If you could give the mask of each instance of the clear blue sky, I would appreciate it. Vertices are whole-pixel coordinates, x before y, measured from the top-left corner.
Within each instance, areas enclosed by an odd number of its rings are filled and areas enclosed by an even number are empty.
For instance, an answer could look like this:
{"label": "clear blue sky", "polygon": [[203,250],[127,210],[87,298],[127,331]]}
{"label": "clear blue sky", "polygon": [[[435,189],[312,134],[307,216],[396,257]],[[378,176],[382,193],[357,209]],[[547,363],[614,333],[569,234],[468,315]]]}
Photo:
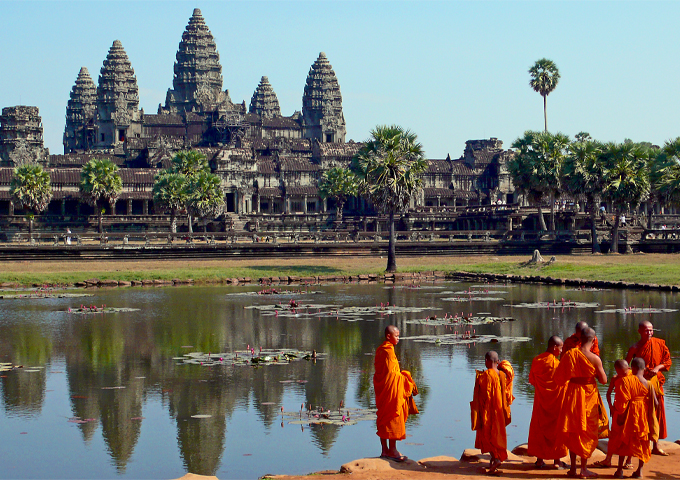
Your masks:
{"label": "clear blue sky", "polygon": [[147,113],[155,113],[172,83],[174,60],[179,41],[194,7],[199,7],[218,44],[225,86],[234,102],[249,101],[262,75],[267,75],[280,101],[284,116],[301,109],[306,74],[321,50],[326,53],[339,79],[349,139],[364,140],[375,125],[398,123],[416,132],[429,158],[460,157],[466,140],[497,137],[508,146],[525,130],[543,128],[542,98],[530,89],[527,71],[534,61],[545,56],[556,62],[563,78],[548,99],[548,128],[572,135],[584,130],[603,141],[649,141],[658,144],[680,135],[680,93],[677,85],[680,72],[680,2],[531,1],[359,1],[195,1],[191,2],[125,1],[44,2],[2,1],[0,27],[0,107],[22,104],[38,106],[43,119],[45,142],[51,153],[63,153],[62,140],[66,102],[81,66],[87,67],[97,84],[99,71],[113,40],[120,39],[131,61],[140,87],[140,104]]}

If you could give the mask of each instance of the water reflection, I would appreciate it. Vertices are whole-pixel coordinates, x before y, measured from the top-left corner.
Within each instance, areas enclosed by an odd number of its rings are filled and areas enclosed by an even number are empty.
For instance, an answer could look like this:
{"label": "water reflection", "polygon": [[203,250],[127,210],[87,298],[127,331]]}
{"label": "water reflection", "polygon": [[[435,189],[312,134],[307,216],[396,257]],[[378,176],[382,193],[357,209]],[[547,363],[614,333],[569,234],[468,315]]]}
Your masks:
{"label": "water reflection", "polygon": [[[186,471],[225,478],[241,476],[246,469],[272,467],[271,471],[292,473],[327,468],[363,455],[377,442],[372,425],[346,427],[281,425],[280,407],[295,411],[303,404],[335,410],[341,405],[369,408],[374,404],[372,386],[373,354],[388,323],[395,323],[405,336],[443,332],[445,328],[405,323],[426,313],[371,316],[360,322],[348,322],[329,316],[290,318],[262,317],[247,305],[286,302],[287,298],[227,295],[244,290],[233,287],[182,287],[94,291],[93,304],[140,308],[140,312],[103,315],[73,315],[65,312],[74,302],[64,299],[35,303],[27,300],[4,302],[0,317],[0,359],[26,367],[1,375],[2,404],[7,416],[0,421],[0,435],[14,435],[21,422],[38,421],[51,441],[57,442],[73,428],[78,429],[82,446],[72,446],[73,455],[82,455],[101,443],[116,476],[138,476],[154,442],[141,442],[142,437],[155,435],[154,427],[170,423],[176,434],[176,450],[162,453],[170,466],[178,452]],[[515,365],[517,406],[513,414],[517,428],[510,434],[511,442],[526,440],[533,392],[527,381],[532,358],[542,351],[550,335],[570,336],[577,321],[587,321],[598,333],[605,368],[610,372],[613,360],[624,357],[628,347],[637,340],[637,323],[650,318],[673,352],[680,351],[680,329],[675,320],[678,314],[634,315],[619,313],[595,313],[595,309],[545,308],[531,309],[511,307],[522,302],[573,300],[620,307],[647,305],[677,309],[678,296],[670,293],[615,291],[588,292],[527,285],[494,286],[494,290],[504,290],[503,301],[445,302],[440,299],[470,285],[448,283],[437,289],[386,288],[382,285],[336,285],[320,287],[325,293],[301,300],[353,306],[373,306],[380,303],[431,308],[431,314],[488,312],[497,316],[514,316],[515,322],[476,326],[477,334],[531,337],[533,342],[501,343],[492,347]],[[408,431],[434,439],[420,451],[439,455],[446,429],[457,428],[456,448],[470,446],[465,423],[454,423],[466,418],[471,386],[465,383],[474,368],[483,368],[483,357],[490,345],[440,346],[403,340],[396,349],[402,368],[412,371],[422,393],[417,401],[423,415],[410,418]],[[327,357],[316,362],[301,361],[289,365],[255,368],[232,366],[204,367],[177,363],[171,359],[193,350],[217,353],[247,348],[295,348],[328,353]],[[673,369],[666,384],[669,425],[677,423],[680,389]],[[12,471],[12,476],[36,476],[27,457],[22,472]],[[262,456],[255,463],[239,455],[244,448]],[[62,392],[46,395],[48,381],[65,387]],[[62,404],[69,405],[63,422],[53,421]],[[50,370],[54,362],[65,365],[63,373]],[[453,417],[440,419],[441,411],[454,412]],[[68,476],[66,470],[49,472],[54,476]],[[252,475],[268,473],[257,469]]]}

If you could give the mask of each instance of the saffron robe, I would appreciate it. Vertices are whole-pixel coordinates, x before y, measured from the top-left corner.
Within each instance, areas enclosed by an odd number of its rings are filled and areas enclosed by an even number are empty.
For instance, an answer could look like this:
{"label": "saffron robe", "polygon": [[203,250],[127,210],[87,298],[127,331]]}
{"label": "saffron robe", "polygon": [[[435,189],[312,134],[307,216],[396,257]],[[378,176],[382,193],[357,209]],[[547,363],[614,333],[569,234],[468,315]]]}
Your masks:
{"label": "saffron robe", "polygon": [[[614,409],[612,404],[610,411],[612,418],[611,425],[609,431],[609,440],[607,450],[607,455],[614,454],[611,446],[617,443],[615,442],[621,441],[617,437],[621,436],[622,426],[623,425],[619,425],[618,415],[616,409]],[[623,377],[619,376],[615,376],[610,380],[613,384],[613,388],[614,398],[616,398],[616,395],[620,387],[621,381]],[[627,374],[632,373],[628,369]]]}
{"label": "saffron robe", "polygon": [[381,439],[402,440],[406,438],[405,427],[405,422],[409,414],[409,404],[407,400],[414,392],[415,384],[408,371],[401,371],[394,351],[394,347],[389,341],[385,341],[377,350],[374,363],[375,369],[373,380],[376,397],[377,415],[377,434]]}
{"label": "saffron robe", "polygon": [[611,438],[609,442],[608,453],[624,456],[632,456],[640,459],[644,462],[648,462],[651,457],[651,451],[649,439],[649,424],[647,416],[648,412],[647,408],[649,395],[649,389],[641,383],[637,376],[633,375],[629,370],[626,375],[621,378],[616,388],[616,393],[613,410],[617,413],[617,423],[621,428],[620,433]]}
{"label": "saffron robe", "polygon": [[600,416],[604,413],[600,407],[601,401],[594,376],[596,369],[580,349],[573,348],[563,355],[553,377],[557,386],[566,386],[564,397],[557,423],[556,436],[556,445],[563,447],[583,458],[589,458],[597,447]]}
{"label": "saffron robe", "polygon": [[510,419],[510,407],[508,403],[507,384],[507,378],[504,372],[490,369],[484,371],[476,371],[475,388],[473,399],[473,408],[477,408],[478,416],[478,424],[473,428],[476,428],[475,448],[480,449],[482,453],[490,453],[500,461],[504,461],[508,458],[507,445],[506,426]]}
{"label": "saffron robe", "polygon": [[662,372],[653,373],[652,369],[658,365],[663,364],[668,371],[672,363],[670,352],[663,339],[652,337],[644,345],[638,346],[633,357],[640,357],[644,359],[646,366],[644,373],[645,379],[649,380],[650,388],[654,388],[659,403],[655,411],[658,428],[651,431],[652,438],[656,440],[667,438],[667,431],[665,411],[664,393],[663,386],[665,382],[665,378]]}
{"label": "saffron robe", "polygon": [[[573,348],[580,348],[582,344],[581,339],[575,333],[564,341],[563,345],[562,356],[569,350]],[[600,357],[600,351],[597,337],[595,337],[590,351]]]}
{"label": "saffron robe", "polygon": [[528,440],[528,455],[543,459],[560,459],[568,453],[565,446],[556,444],[556,436],[557,422],[564,397],[565,388],[556,384],[553,377],[560,362],[556,356],[548,352],[544,352],[533,359],[529,376],[529,383],[535,387],[533,407]]}

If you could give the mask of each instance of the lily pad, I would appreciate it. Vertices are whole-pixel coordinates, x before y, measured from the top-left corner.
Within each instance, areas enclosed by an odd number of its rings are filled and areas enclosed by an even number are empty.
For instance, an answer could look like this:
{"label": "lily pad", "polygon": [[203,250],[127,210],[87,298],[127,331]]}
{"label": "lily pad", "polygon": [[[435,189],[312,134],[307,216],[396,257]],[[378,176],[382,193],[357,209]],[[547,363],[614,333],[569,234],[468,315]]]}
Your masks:
{"label": "lily pad", "polygon": [[122,308],[110,307],[84,306],[81,308],[69,308],[66,313],[79,314],[91,314],[112,313],[116,313],[131,312],[140,311],[140,309],[134,308],[120,307]]}
{"label": "lily pad", "polygon": [[283,289],[274,287],[272,288],[268,288],[257,291],[242,292],[238,292],[226,294],[228,296],[292,296],[311,295],[325,293],[322,291],[318,291],[295,289]]}
{"label": "lily pad", "polygon": [[490,297],[478,296],[459,296],[455,297],[448,297],[440,299],[443,301],[455,302],[459,302],[484,301],[501,301],[506,299],[499,297],[494,297],[488,296]]}
{"label": "lily pad", "polygon": [[[177,357],[173,358],[183,361],[179,364],[191,364],[205,366],[253,366],[286,365],[292,362],[301,360],[324,359],[326,354],[292,349],[260,349],[248,351],[246,350],[241,351],[218,353],[212,353],[194,352],[186,354],[182,357]],[[296,381],[290,380],[290,384]]]}
{"label": "lily pad", "polygon": [[453,334],[431,335],[425,335],[401,337],[401,340],[411,340],[416,342],[437,344],[442,345],[461,345],[477,343],[497,343],[522,342],[531,341],[532,337],[521,337],[505,336],[501,337],[493,335],[472,335],[464,333],[451,333]]}
{"label": "lily pad", "polygon": [[416,313],[442,309],[435,307],[402,307],[394,305],[356,306],[350,306],[315,304],[305,304],[297,302],[291,303],[286,304],[282,303],[271,305],[251,305],[244,308],[256,309],[260,311],[262,316],[272,316],[284,318],[329,318],[351,322],[362,321],[370,321],[376,316],[393,315],[401,313]]}
{"label": "lily pad", "polygon": [[461,290],[453,292],[459,295],[499,295],[506,294],[509,292],[502,290],[476,289],[474,290],[470,289],[468,290]]}
{"label": "lily pad", "polygon": [[377,418],[377,409],[373,408],[366,409],[354,408],[342,408],[334,410],[328,410],[320,407],[310,410],[302,410],[294,412],[283,411],[280,415],[284,418],[292,418],[286,423],[296,425],[320,425],[318,424],[343,426],[354,425],[361,421],[375,421]]}
{"label": "lily pad", "polygon": [[516,308],[550,309],[575,308],[596,308],[600,306],[600,304],[595,302],[580,302],[568,300],[563,301],[543,302],[509,304],[504,306]]}
{"label": "lily pad", "polygon": [[213,415],[205,414],[195,414],[197,415],[192,415],[191,418],[198,419],[205,419],[213,417],[211,416]]}
{"label": "lily pad", "polygon": [[78,293],[28,293],[26,294],[8,294],[0,295],[0,299],[44,299],[67,298],[92,297],[94,294]]}
{"label": "lily pad", "polygon": [[420,319],[408,320],[404,322],[408,324],[431,325],[437,326],[446,325],[450,325],[455,326],[459,325],[463,326],[476,325],[481,325],[508,322],[516,320],[512,317],[475,316],[469,317],[440,317]]}
{"label": "lily pad", "polygon": [[677,312],[679,309],[655,308],[618,308],[614,309],[610,309],[595,311],[595,313],[617,313],[626,315],[629,314],[651,314],[668,313]]}

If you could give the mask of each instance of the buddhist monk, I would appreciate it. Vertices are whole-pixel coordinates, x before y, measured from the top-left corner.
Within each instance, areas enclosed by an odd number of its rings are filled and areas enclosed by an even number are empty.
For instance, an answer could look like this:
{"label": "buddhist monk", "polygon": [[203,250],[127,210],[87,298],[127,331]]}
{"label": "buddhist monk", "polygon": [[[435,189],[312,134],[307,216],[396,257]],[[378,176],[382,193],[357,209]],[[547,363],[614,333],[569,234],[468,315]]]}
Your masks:
{"label": "buddhist monk", "polygon": [[377,413],[377,434],[381,440],[382,452],[380,457],[400,462],[406,461],[407,457],[401,454],[396,447],[396,441],[406,439],[405,422],[409,414],[409,403],[415,410],[415,404],[411,398],[418,390],[409,372],[401,370],[393,348],[399,343],[400,331],[395,325],[389,325],[385,330],[385,340],[377,349],[375,359],[375,372],[373,380],[376,397]]}
{"label": "buddhist monk", "polygon": [[[475,448],[480,449],[482,453],[489,453],[491,458],[487,474],[497,474],[499,466],[508,458],[507,451],[506,425],[511,421],[510,406],[512,395],[509,391],[509,381],[507,375],[499,369],[499,357],[495,351],[489,351],[485,356],[486,371],[477,371],[473,397],[471,404],[473,420],[472,428],[476,431]],[[507,370],[509,363],[504,368]]]}
{"label": "buddhist monk", "polygon": [[[609,440],[606,458],[593,464],[593,466],[600,468],[609,468],[612,466],[611,462],[614,454],[611,446],[620,440],[616,438],[621,435],[621,424],[618,423],[617,414],[612,401],[612,393],[618,392],[622,380],[629,370],[628,362],[622,359],[617,359],[614,365],[616,374],[610,381],[606,396],[609,407],[612,417],[611,427],[609,430]],[[631,458],[630,455],[625,463],[625,468],[632,468]]]}
{"label": "buddhist monk", "polygon": [[652,440],[652,454],[664,456],[668,454],[658,447],[658,440],[666,438],[667,434],[663,385],[666,381],[662,371],[668,371],[672,363],[669,349],[666,345],[664,340],[653,337],[654,332],[653,325],[648,321],[641,321],[639,325],[638,332],[641,339],[629,349],[626,359],[629,363],[638,356],[645,361],[644,378],[648,380],[649,388],[654,389],[658,404],[650,423],[650,436]]}
{"label": "buddhist monk", "polygon": [[629,368],[620,380],[615,397],[614,408],[617,418],[617,423],[621,429],[620,433],[610,440],[608,449],[619,456],[618,467],[614,475],[615,478],[623,478],[623,469],[624,457],[628,455],[638,457],[638,468],[631,476],[631,478],[641,478],[643,465],[650,460],[651,456],[649,437],[649,423],[647,417],[647,400],[649,396],[648,382],[644,377],[644,372],[646,367],[645,362],[641,357],[637,357],[632,360],[632,374]]}
{"label": "buddhist monk", "polygon": [[[600,358],[591,351],[595,335],[594,329],[588,328],[581,333],[581,347],[572,349],[563,354],[554,376],[555,383],[559,386],[566,386],[565,394],[557,423],[556,444],[568,448],[572,465],[567,475],[571,477],[589,478],[598,476],[586,469],[587,461],[597,447],[600,415],[599,398],[596,380],[603,384],[608,382]],[[577,473],[576,456],[581,456],[581,464],[580,473]]]}
{"label": "buddhist monk", "polygon": [[[583,321],[579,321],[575,326],[575,332],[569,337],[565,340],[562,351],[562,355],[572,348],[579,348],[582,342],[581,338],[582,334],[582,331],[589,327],[587,323]],[[600,356],[600,352],[597,337],[595,337],[591,351],[598,356]]]}
{"label": "buddhist monk", "polygon": [[555,440],[558,416],[561,408],[565,390],[563,386],[557,386],[553,378],[556,369],[560,362],[559,358],[563,345],[561,338],[553,335],[548,342],[547,350],[533,359],[529,376],[529,383],[535,387],[533,408],[528,440],[528,454],[537,457],[535,465],[539,468],[548,468],[543,459],[554,459],[553,468],[562,468],[563,464],[560,459],[567,455],[567,449],[562,445],[556,445]]}

